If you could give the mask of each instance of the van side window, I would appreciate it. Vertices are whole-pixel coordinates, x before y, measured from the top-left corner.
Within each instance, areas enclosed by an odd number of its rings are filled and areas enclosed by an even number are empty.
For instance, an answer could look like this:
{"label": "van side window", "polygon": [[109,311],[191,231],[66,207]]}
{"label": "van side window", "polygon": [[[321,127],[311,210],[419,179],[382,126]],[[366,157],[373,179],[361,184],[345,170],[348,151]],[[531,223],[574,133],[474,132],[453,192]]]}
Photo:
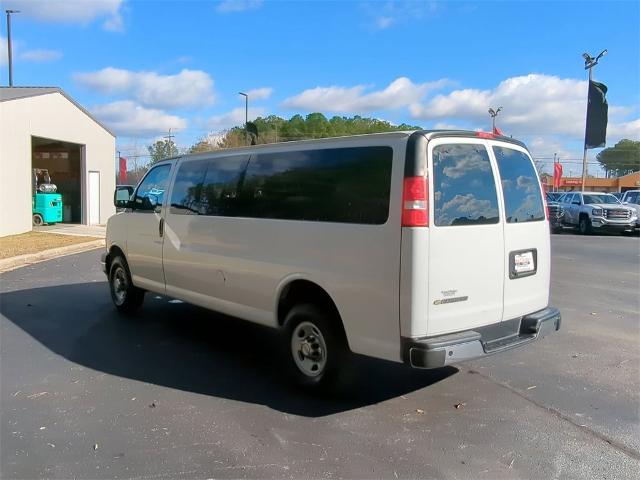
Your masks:
{"label": "van side window", "polygon": [[142,204],[142,199],[146,197],[155,197],[156,202],[158,205],[162,205],[164,197],[164,193],[166,189],[171,168],[171,164],[165,164],[155,167],[150,170],[139,185],[134,196],[134,202],[137,204]]}
{"label": "van side window", "polygon": [[483,145],[471,144],[443,144],[433,148],[434,202],[434,222],[436,226],[476,225],[481,224],[493,224],[498,223],[499,219],[497,197],[494,178],[487,150]]}
{"label": "van side window", "polygon": [[545,219],[544,207],[536,171],[529,157],[523,152],[508,148],[494,146],[493,150],[496,158],[501,179],[504,198],[507,223],[517,223],[535,221],[541,221]]}
{"label": "van side window", "polygon": [[238,216],[238,189],[241,188],[249,159],[248,155],[237,156],[211,159],[209,164],[203,184],[201,204],[202,214],[218,216]]}
{"label": "van side window", "polygon": [[178,171],[171,194],[170,211],[171,214],[197,214],[201,213],[201,199],[205,175],[207,171],[208,160],[200,160],[186,162],[181,164]]}
{"label": "van side window", "polygon": [[236,214],[240,216],[263,218],[368,224],[384,224],[388,217],[393,149],[386,146],[365,147],[259,153],[251,157]]}

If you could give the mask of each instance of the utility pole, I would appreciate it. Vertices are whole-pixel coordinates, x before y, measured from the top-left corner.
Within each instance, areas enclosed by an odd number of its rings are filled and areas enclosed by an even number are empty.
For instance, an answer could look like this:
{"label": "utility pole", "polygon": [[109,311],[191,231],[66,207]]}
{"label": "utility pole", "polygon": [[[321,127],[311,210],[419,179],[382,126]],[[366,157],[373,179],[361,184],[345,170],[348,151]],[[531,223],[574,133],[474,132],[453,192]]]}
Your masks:
{"label": "utility pole", "polygon": [[[592,77],[592,68],[597,65],[600,58],[607,54],[607,50],[605,49],[595,58],[587,53],[583,53],[583,57],[585,61],[585,70],[588,70],[589,74],[588,75],[588,91],[591,87]],[[585,187],[587,175],[587,133],[588,123],[587,125],[588,117],[585,120],[585,136],[583,156],[582,177],[581,186],[581,190],[585,192]],[[587,113],[589,103],[588,94],[587,96]]]}
{"label": "utility pole", "polygon": [[239,92],[239,94],[245,97],[245,130],[246,144],[249,145],[249,141],[248,122],[248,98],[249,98],[248,94],[241,92]]}
{"label": "utility pole", "polygon": [[554,179],[552,186],[553,184],[553,191],[555,192],[557,191],[555,179],[555,166],[557,159],[557,153],[554,153],[553,164],[553,181]]}
{"label": "utility pole", "polygon": [[20,11],[16,10],[6,10],[7,32],[8,63],[9,87],[13,87],[13,76],[12,53],[12,49],[11,26],[11,14],[20,13]]}
{"label": "utility pole", "polygon": [[171,153],[172,153],[171,144],[173,144],[173,139],[176,136],[171,134],[171,129],[170,127],[167,135],[162,138],[166,138],[166,144],[167,150],[165,153],[165,158],[172,156]]}
{"label": "utility pole", "polygon": [[493,108],[489,108],[488,111],[492,119],[492,133],[496,133],[496,118],[502,109],[502,107],[498,107],[495,111]]}

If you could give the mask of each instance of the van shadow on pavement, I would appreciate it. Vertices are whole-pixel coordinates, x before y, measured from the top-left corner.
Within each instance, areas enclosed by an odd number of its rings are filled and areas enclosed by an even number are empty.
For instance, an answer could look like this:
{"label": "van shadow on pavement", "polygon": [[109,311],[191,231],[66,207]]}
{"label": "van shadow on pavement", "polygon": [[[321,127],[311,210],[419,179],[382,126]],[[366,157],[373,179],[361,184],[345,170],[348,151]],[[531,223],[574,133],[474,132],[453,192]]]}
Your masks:
{"label": "van shadow on pavement", "polygon": [[324,398],[297,390],[283,374],[282,345],[275,330],[217,314],[184,303],[169,303],[167,298],[147,293],[143,308],[133,317],[121,317],[110,302],[106,281],[22,290],[2,294],[0,313],[52,351],[79,365],[109,374],[190,392],[266,405],[281,412],[312,417],[323,416],[376,403],[426,387],[447,378],[459,370],[451,367],[435,370],[412,370],[405,365],[356,356],[354,381],[338,396]]}

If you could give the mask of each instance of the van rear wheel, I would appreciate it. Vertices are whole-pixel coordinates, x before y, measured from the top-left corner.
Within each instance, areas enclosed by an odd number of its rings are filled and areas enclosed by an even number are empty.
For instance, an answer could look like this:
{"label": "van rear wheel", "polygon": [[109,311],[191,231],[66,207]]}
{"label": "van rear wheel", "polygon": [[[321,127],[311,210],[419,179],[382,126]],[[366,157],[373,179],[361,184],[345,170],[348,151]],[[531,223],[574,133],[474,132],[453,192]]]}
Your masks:
{"label": "van rear wheel", "polygon": [[131,313],[136,310],[142,305],[144,298],[144,290],[137,288],[133,284],[128,266],[126,260],[121,256],[116,256],[112,262],[110,268],[109,281],[111,297],[114,304],[120,313]]}
{"label": "van rear wheel", "polygon": [[325,391],[330,390],[337,386],[341,371],[344,367],[348,349],[341,329],[337,326],[335,321],[315,306],[310,304],[302,304],[293,307],[288,313],[285,321],[289,363],[289,370],[296,384],[305,389],[316,391]]}
{"label": "van rear wheel", "polygon": [[43,215],[35,213],[37,214],[33,214],[32,221],[33,225],[36,226],[42,226],[44,223],[44,221],[42,216]]}

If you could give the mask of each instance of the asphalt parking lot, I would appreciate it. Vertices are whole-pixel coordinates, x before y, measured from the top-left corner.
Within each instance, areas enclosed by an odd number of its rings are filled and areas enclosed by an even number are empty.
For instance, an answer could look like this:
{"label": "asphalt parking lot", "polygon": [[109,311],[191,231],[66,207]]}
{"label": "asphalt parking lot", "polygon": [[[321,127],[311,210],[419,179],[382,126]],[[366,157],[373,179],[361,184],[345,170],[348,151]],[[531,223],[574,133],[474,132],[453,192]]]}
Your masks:
{"label": "asphalt parking lot", "polygon": [[381,361],[358,358],[358,378],[343,398],[316,398],[292,389],[281,376],[273,331],[214,315],[197,308],[149,295],[138,318],[120,319],[111,304],[105,279],[98,266],[99,250],[62,258],[1,274],[0,403],[0,478],[6,478],[428,478],[637,478],[640,467],[640,241],[638,237],[553,235],[552,303],[563,311],[562,331],[527,348],[437,371],[419,371]]}

